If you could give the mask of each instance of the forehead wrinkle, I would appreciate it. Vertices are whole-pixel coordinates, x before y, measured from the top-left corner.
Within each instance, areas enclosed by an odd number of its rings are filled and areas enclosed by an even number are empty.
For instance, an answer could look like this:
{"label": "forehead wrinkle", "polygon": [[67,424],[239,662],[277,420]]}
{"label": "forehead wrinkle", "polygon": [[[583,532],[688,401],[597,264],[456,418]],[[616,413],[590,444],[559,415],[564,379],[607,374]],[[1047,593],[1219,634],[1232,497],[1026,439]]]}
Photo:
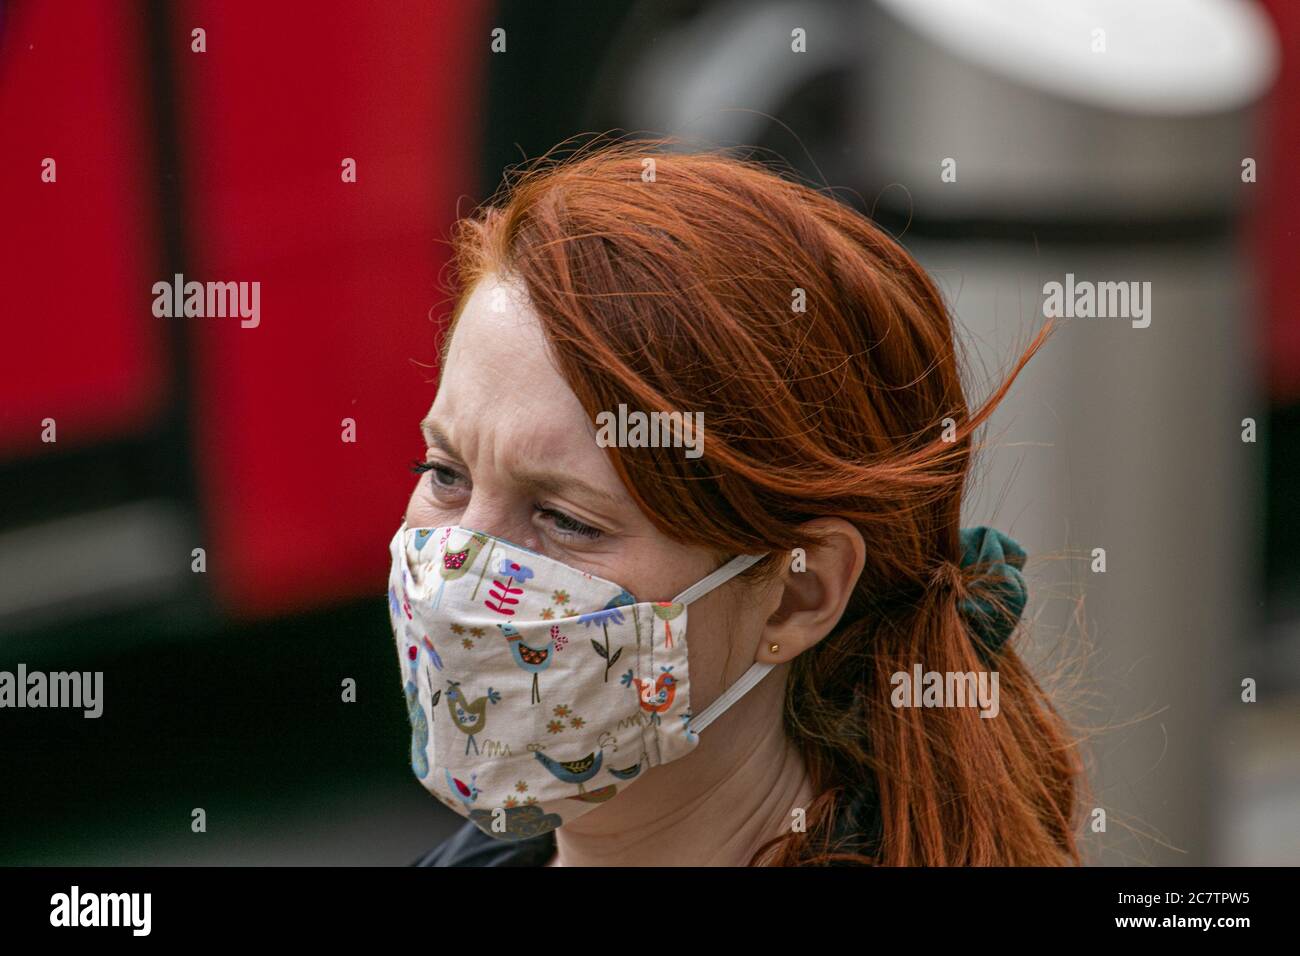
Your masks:
{"label": "forehead wrinkle", "polygon": [[554,419],[547,420],[518,416],[505,423],[498,421],[493,430],[495,458],[512,473],[539,472],[547,470],[545,466],[567,458],[573,462],[578,449],[569,442],[571,429],[556,424]]}
{"label": "forehead wrinkle", "polygon": [[599,476],[605,462],[604,456],[595,451],[596,446],[591,444],[592,453],[587,455],[587,447],[572,428],[553,422],[530,421],[520,416],[501,431],[494,429],[494,465],[504,470],[517,485],[530,491],[557,494],[568,492],[578,496],[596,499],[614,507],[623,503],[618,495],[602,487]]}

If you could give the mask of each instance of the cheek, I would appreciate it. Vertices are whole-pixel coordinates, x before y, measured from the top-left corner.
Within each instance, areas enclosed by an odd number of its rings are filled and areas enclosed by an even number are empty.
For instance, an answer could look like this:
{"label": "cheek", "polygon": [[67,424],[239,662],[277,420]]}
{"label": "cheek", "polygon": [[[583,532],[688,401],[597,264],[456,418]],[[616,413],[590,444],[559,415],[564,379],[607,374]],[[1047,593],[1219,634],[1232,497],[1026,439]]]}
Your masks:
{"label": "cheek", "polygon": [[435,527],[441,524],[440,518],[441,514],[440,510],[434,507],[427,489],[424,484],[428,480],[427,476],[422,476],[421,480],[417,482],[408,501],[405,516],[406,522],[409,527]]}
{"label": "cheek", "polygon": [[720,601],[704,598],[692,604],[687,616],[687,645],[690,676],[693,687],[698,688],[708,700],[720,693],[724,685],[724,671],[734,666],[738,653],[735,646],[734,619]]}
{"label": "cheek", "polygon": [[711,700],[737,679],[753,663],[766,619],[758,594],[729,594],[716,596],[710,595],[691,605],[688,618],[687,641],[692,686],[700,688],[704,700]]}

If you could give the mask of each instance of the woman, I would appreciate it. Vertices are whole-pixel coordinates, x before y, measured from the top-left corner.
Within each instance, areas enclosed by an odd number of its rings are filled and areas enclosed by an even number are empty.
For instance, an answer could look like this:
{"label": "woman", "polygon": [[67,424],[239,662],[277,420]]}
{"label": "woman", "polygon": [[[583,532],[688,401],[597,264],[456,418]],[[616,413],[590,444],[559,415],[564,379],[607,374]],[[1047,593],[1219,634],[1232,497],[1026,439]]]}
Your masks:
{"label": "woman", "polygon": [[[1081,763],[1070,732],[1006,639],[1023,607],[1022,552],[1000,532],[958,527],[972,437],[1045,337],[1045,328],[989,400],[971,415],[960,384],[951,321],[936,287],[903,249],[864,218],[824,194],[723,154],[667,154],[658,140],[605,146],[527,171],[500,202],[459,225],[454,241],[461,294],[447,334],[438,394],[422,425],[427,447],[402,528],[393,539],[390,606],[413,731],[411,767],[435,796],[469,820],[421,865],[1049,865],[1079,863],[1075,830]],[[964,676],[995,695],[994,706],[923,706],[906,682],[922,672]]]}

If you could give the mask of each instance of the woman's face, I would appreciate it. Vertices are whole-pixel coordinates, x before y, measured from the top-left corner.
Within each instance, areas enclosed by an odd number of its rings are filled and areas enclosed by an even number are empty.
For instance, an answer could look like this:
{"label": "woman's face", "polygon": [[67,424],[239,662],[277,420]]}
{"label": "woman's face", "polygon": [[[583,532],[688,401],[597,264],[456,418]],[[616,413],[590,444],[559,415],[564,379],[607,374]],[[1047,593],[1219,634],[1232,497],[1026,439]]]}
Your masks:
{"label": "woman's face", "polygon": [[[525,294],[515,285],[488,275],[474,287],[453,333],[436,398],[422,425],[427,448],[425,466],[409,502],[405,520],[410,527],[457,525],[495,535],[626,587],[639,601],[666,601],[716,568],[717,563],[705,549],[675,543],[659,532],[631,502],[579,401],[550,360],[545,336]],[[737,599],[747,586],[734,581],[691,605],[689,627],[691,680],[697,707],[705,705],[753,661],[757,639],[735,648],[727,665],[730,639],[698,640],[701,635],[760,634],[763,620],[761,601]]]}

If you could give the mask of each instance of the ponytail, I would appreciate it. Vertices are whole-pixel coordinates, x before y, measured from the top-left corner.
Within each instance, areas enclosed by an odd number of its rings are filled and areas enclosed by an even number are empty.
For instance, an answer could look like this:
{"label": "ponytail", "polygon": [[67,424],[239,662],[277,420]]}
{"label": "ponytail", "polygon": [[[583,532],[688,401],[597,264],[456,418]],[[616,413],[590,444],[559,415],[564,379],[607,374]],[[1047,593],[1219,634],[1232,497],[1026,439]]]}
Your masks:
{"label": "ponytail", "polygon": [[[937,580],[911,604],[894,603],[889,616],[842,621],[836,631],[794,661],[787,686],[786,729],[801,750],[818,799],[807,809],[807,829],[771,840],[754,855],[753,864],[808,865],[1044,866],[1081,863],[1075,835],[1076,780],[1084,771],[1065,724],[1014,649],[1005,644],[986,666],[983,647],[961,605],[984,579],[946,561],[936,569]],[[998,713],[987,719],[974,707],[896,707],[897,674],[911,675],[916,665],[942,673],[978,672],[988,665],[997,676]],[[850,840],[841,837],[846,825],[863,828]],[[880,829],[875,829],[869,813],[879,812]]]}

